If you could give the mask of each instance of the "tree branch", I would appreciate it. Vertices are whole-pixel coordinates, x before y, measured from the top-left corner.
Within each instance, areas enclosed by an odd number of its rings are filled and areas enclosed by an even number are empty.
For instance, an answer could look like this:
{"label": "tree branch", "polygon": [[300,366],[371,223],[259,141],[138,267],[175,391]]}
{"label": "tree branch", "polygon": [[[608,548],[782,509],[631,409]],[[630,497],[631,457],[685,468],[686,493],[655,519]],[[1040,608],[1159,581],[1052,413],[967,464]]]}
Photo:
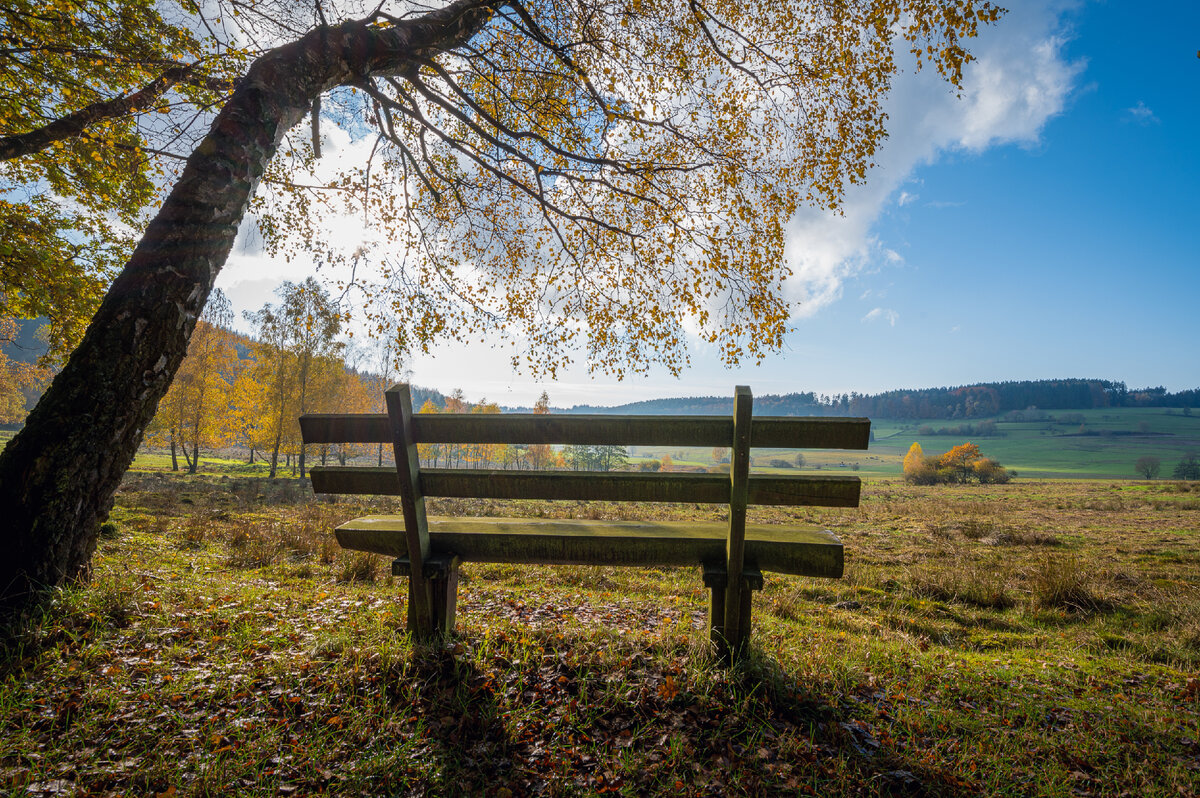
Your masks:
{"label": "tree branch", "polygon": [[34,130],[0,138],[0,161],[9,160],[40,151],[53,143],[81,134],[90,126],[106,119],[115,119],[145,110],[176,84],[191,82],[201,62],[168,68],[157,78],[136,92],[116,98],[98,101]]}

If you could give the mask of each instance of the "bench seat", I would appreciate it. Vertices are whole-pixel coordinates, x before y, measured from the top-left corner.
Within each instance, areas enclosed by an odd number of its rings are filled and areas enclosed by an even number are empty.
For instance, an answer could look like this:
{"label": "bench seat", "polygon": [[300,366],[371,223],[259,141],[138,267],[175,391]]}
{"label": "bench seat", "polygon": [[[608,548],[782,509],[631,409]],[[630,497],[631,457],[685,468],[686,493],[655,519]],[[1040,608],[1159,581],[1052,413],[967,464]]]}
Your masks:
{"label": "bench seat", "polygon": [[[462,518],[429,516],[428,529],[431,555],[456,555],[462,562],[636,566],[689,566],[725,563],[728,522],[653,521],[628,521],[470,517]],[[760,570],[803,576],[838,578],[843,575],[843,545],[830,531],[815,526],[746,524],[745,557],[747,565]],[[401,558],[408,556],[403,515],[374,515],[354,519],[334,529],[341,547]]]}

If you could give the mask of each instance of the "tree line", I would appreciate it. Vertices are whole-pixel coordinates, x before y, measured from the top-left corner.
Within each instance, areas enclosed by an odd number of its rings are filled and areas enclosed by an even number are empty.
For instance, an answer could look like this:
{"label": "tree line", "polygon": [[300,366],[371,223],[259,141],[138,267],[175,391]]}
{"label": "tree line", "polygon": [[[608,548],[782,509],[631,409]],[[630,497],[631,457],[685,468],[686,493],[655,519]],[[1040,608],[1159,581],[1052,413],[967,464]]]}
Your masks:
{"label": "tree line", "polygon": [[[894,419],[981,419],[1008,413],[1026,413],[1039,410],[1077,410],[1124,407],[1200,407],[1200,388],[1170,393],[1161,387],[1131,389],[1123,382],[1083,379],[1055,379],[988,383],[965,386],[896,390],[873,394],[848,393],[828,395],[809,392],[755,396],[755,412],[767,415],[859,416]],[[611,412],[657,414],[695,414],[726,415],[732,412],[732,398],[709,396],[649,400],[610,408],[577,405],[568,412]]]}
{"label": "tree line", "polygon": [[[146,443],[169,450],[173,469],[196,473],[201,452],[233,447],[245,451],[249,463],[266,462],[272,479],[285,469],[303,478],[314,457],[322,465],[370,456],[380,465],[393,460],[390,447],[380,444],[303,444],[298,419],[304,413],[385,413],[384,392],[397,371],[385,348],[367,368],[362,362],[368,354],[353,349],[341,338],[343,318],[327,291],[311,278],[300,284],[285,282],[278,292],[281,301],[245,315],[256,331],[248,338],[233,331],[233,316],[228,300],[216,290],[195,330],[186,355],[147,432]],[[560,451],[547,444],[429,444],[418,444],[418,455],[425,467],[611,471],[628,466],[628,449],[620,446],[564,446]],[[486,400],[470,404],[460,388],[448,395],[417,387],[420,413],[501,413],[500,405]],[[550,397],[544,391],[531,412],[550,414]]]}

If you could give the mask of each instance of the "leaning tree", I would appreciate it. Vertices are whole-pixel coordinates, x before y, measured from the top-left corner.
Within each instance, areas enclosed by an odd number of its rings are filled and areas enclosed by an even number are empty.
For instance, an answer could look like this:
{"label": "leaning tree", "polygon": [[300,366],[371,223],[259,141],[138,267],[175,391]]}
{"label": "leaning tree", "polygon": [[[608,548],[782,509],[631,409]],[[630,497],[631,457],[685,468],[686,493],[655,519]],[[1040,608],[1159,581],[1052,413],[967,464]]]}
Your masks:
{"label": "leaning tree", "polygon": [[[882,101],[907,51],[958,87],[968,55],[962,43],[1001,12],[983,0],[739,0],[457,0],[448,3],[292,4],[279,0],[37,3],[15,0],[4,12],[8,47],[0,55],[0,190],[26,189],[25,200],[2,204],[4,234],[21,227],[23,248],[1,250],[0,307],[51,308],[65,281],[105,285],[105,261],[79,242],[93,241],[119,252],[123,235],[138,240],[59,374],[0,458],[0,500],[4,521],[0,592],[9,606],[26,604],[44,587],[83,577],[115,490],[186,350],[189,336],[249,210],[266,247],[342,265],[343,289],[366,318],[410,351],[445,337],[508,341],[515,366],[549,375],[576,356],[615,376],[659,364],[677,372],[686,365],[688,337],[699,336],[733,362],[775,350],[789,326],[784,250],[788,220],[802,204],[836,209],[847,186],[864,180],[886,131]],[[329,215],[359,218],[364,233],[349,242],[330,234]],[[153,202],[155,185],[170,188],[144,225],[135,212]],[[39,198],[47,185],[72,201],[48,210]]]}

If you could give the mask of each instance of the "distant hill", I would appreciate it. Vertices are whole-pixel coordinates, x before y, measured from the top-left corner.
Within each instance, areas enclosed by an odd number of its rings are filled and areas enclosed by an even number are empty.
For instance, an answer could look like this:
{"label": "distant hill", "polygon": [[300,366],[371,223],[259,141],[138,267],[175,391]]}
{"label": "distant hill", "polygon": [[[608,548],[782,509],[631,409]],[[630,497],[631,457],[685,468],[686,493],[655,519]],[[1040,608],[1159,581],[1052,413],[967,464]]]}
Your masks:
{"label": "distant hill", "polygon": [[46,321],[43,317],[36,319],[17,319],[18,335],[13,341],[5,345],[3,351],[10,358],[16,361],[27,363],[34,363],[48,351],[48,345],[38,337],[37,332]]}
{"label": "distant hill", "polygon": [[[817,395],[811,392],[755,396],[755,412],[765,415],[861,416],[898,419],[963,419],[995,417],[1008,413],[1032,410],[1085,410],[1127,407],[1137,408],[1164,407],[1200,408],[1200,388],[1171,393],[1160,387],[1130,389],[1122,382],[1093,379],[1058,379],[1052,380],[998,382],[949,387],[898,390],[875,394]],[[579,413],[668,415],[673,414],[725,415],[732,412],[732,395],[654,399],[615,406],[579,405],[554,412]]]}
{"label": "distant hill", "polygon": [[[554,412],[572,413],[628,414],[645,415],[730,415],[733,409],[733,396],[712,396],[669,398],[646,400],[612,407],[580,405]],[[794,393],[796,394],[754,396],[755,412],[764,415],[831,415],[827,406],[823,405],[814,393]]]}

